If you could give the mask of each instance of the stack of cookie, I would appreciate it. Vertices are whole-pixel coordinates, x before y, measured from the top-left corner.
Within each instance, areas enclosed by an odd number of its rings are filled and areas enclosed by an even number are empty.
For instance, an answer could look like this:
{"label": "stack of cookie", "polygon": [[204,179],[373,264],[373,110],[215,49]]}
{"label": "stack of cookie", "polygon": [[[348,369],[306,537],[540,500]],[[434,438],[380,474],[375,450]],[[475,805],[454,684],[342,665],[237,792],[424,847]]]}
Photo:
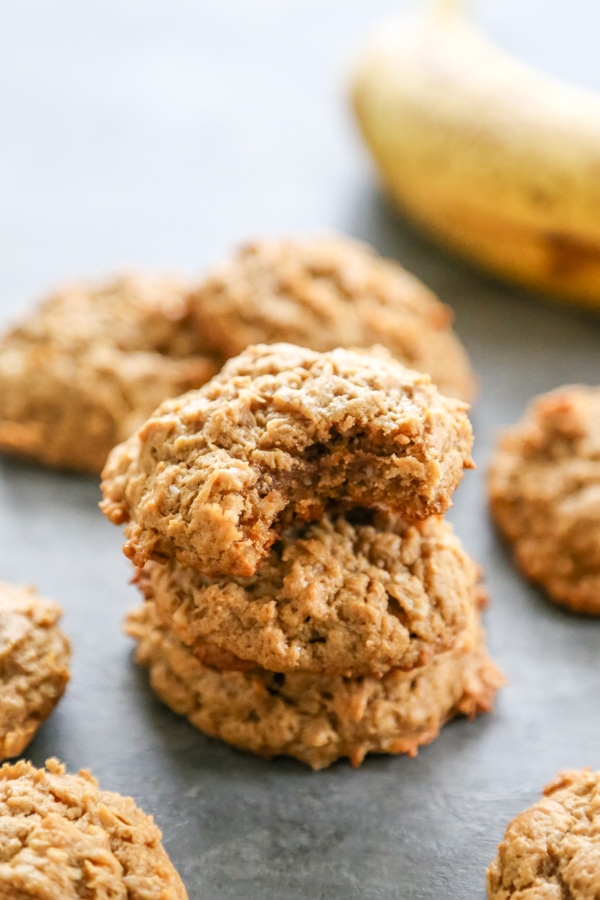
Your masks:
{"label": "stack of cookie", "polygon": [[441,725],[455,713],[488,709],[502,678],[487,655],[479,620],[481,597],[476,568],[442,517],[470,459],[472,435],[464,404],[441,395],[426,376],[408,370],[385,353],[338,350],[320,353],[287,344],[250,347],[201,389],[164,403],[136,434],[113,451],[104,473],[104,512],[114,523],[127,523],[125,551],[137,568],[137,582],[147,601],[128,618],[128,631],[139,640],[138,660],[150,668],[153,687],[165,702],[207,733],[266,756],[289,754],[318,769],[345,755],[357,766],[367,752],[412,753],[436,736]]}

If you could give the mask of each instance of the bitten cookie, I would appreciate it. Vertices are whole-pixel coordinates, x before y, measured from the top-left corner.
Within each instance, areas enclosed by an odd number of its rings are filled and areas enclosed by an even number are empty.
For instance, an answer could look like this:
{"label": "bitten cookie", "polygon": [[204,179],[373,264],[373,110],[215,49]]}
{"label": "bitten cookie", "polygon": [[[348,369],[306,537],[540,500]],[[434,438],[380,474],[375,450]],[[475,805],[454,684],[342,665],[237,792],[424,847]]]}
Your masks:
{"label": "bitten cookie", "polygon": [[330,503],[400,512],[408,518],[423,518],[444,512],[451,505],[451,496],[470,460],[472,434],[464,403],[441,396],[427,376],[406,369],[388,356],[338,349],[324,354],[287,344],[253,346],[231,361],[204,388],[167,402],[126,442],[113,450],[103,473],[103,512],[116,524],[127,522],[125,553],[140,567],[150,558],[177,557],[179,561],[208,575],[252,575],[276,538],[291,520],[319,519]]}
{"label": "bitten cookie", "polygon": [[160,625],[153,602],[147,602],[128,616],[127,632],[138,640],[137,662],[149,668],[152,688],[172,710],[187,717],[191,723],[207,734],[263,756],[290,755],[318,770],[343,757],[349,757],[353,765],[358,766],[368,752],[416,754],[418,747],[434,740],[443,724],[458,712],[472,717],[479,711],[490,711],[496,690],[504,680],[486,652],[476,604],[472,604],[470,622],[454,649],[436,655],[428,665],[413,671],[392,670],[381,678],[369,676],[354,678],[330,677],[302,672],[278,674],[258,668],[248,672],[221,670],[205,665],[171,633]]}
{"label": "bitten cookie", "polygon": [[544,797],[540,802],[516,817],[508,826],[504,839],[498,847],[498,855],[487,871],[487,900],[596,900],[600,895],[600,773],[585,771],[563,771],[544,791]]}
{"label": "bitten cookie", "polygon": [[13,900],[124,900],[187,900],[187,892],[161,844],[161,834],[153,819],[142,812],[131,798],[100,790],[95,779],[86,770],[70,776],[55,758],[47,761],[45,769],[37,769],[25,761],[0,767],[0,899]]}
{"label": "bitten cookie", "polygon": [[516,561],[526,575],[540,584],[555,601],[582,612],[600,614],[600,387],[567,386],[535,399],[528,409],[521,423],[507,430],[501,438],[489,471],[489,491],[492,514],[500,529],[513,544]]}
{"label": "bitten cookie", "polygon": [[70,647],[67,639],[57,626],[62,611],[59,606],[38,596],[32,589],[14,587],[0,582],[0,760],[19,755],[30,741],[41,724],[51,713],[62,695],[69,679]]}
{"label": "bitten cookie", "polygon": [[128,436],[167,396],[175,396],[206,382],[219,369],[223,358],[214,358],[191,327],[186,285],[170,277],[124,276],[100,285],[76,285],[54,294],[0,340],[0,450],[29,457],[47,464],[97,473],[101,470],[110,449]]}
{"label": "bitten cookie", "polygon": [[465,351],[451,328],[452,314],[421,282],[394,262],[381,258],[368,246],[341,236],[317,239],[263,240],[247,244],[231,259],[218,266],[193,294],[192,307],[200,333],[229,357],[241,353],[249,344],[287,341],[321,351],[342,347],[369,347],[378,343],[386,346],[397,359],[408,367],[430,374],[442,393],[468,400],[473,396],[474,380]]}
{"label": "bitten cookie", "polygon": [[211,579],[172,560],[166,565],[149,562],[136,579],[147,599],[153,599],[161,622],[207,664],[216,663],[219,668],[251,668],[257,665],[276,672],[299,670],[327,675],[381,675],[392,668],[411,669],[424,665],[436,654],[453,646],[466,623],[476,590],[477,568],[465,553],[450,526],[437,517],[411,524],[389,515],[357,510],[345,515],[326,515],[318,522],[297,525],[285,530],[254,577]]}

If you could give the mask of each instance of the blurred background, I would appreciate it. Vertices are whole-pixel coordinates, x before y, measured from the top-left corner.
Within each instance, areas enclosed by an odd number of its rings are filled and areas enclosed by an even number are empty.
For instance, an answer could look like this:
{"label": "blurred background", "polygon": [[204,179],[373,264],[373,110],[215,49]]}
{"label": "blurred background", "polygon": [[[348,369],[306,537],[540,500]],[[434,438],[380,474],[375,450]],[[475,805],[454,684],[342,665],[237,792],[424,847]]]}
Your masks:
{"label": "blurred background", "polygon": [[[258,234],[309,232],[325,228],[347,231],[378,242],[372,217],[381,218],[371,165],[356,132],[347,102],[345,77],[366,30],[376,21],[415,4],[402,0],[251,0],[106,0],[95,2],[26,0],[0,3],[0,129],[0,242],[1,308],[19,307],[59,281],[136,265],[196,272],[240,241]],[[504,47],[549,72],[600,88],[596,41],[599,12],[593,1],[484,0],[470,5],[475,15]],[[402,254],[402,235],[393,232],[383,250]]]}
{"label": "blurred background", "polygon": [[[197,274],[249,237],[337,230],[362,238],[418,275],[456,310],[456,330],[466,345],[481,383],[473,414],[478,468],[461,486],[452,516],[462,541],[486,570],[492,601],[486,620],[492,652],[510,679],[493,716],[450,725],[418,758],[369,758],[357,773],[344,763],[316,775],[290,760],[265,763],[204,737],[160,705],[131,661],[131,643],[120,635],[122,615],[135,601],[118,531],[103,520],[96,506],[99,495],[96,479],[55,473],[7,460],[0,461],[0,574],[15,583],[32,582],[66,607],[65,626],[75,646],[74,677],[65,699],[30,748],[36,764],[55,753],[72,768],[90,767],[105,787],[132,794],[162,825],[166,845],[193,898],[364,898],[388,900],[463,900],[484,897],[484,873],[510,817],[532,802],[561,767],[600,766],[596,725],[600,712],[599,633],[597,623],[561,613],[521,579],[487,521],[484,471],[499,425],[517,420],[530,396],[566,382],[600,380],[600,320],[502,284],[441,252],[401,220],[382,197],[349,109],[346,75],[370,25],[413,4],[399,0],[90,0],[0,0],[0,326],[32,306],[48,289],[66,280],[137,268]],[[600,8],[590,0],[482,0],[472,12],[503,48],[551,73],[600,90],[597,42]]]}

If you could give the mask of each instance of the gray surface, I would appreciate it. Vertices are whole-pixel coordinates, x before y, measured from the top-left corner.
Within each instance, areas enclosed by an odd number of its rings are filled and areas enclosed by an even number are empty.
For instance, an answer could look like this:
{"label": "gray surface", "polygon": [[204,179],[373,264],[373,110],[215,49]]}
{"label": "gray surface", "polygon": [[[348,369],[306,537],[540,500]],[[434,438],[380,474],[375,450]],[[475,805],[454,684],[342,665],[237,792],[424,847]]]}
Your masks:
{"label": "gray surface", "polygon": [[[486,615],[491,650],[511,680],[492,716],[452,723],[418,758],[369,758],[357,773],[344,762],[318,774],[286,760],[267,763],[205,738],[157,702],[131,660],[131,644],[120,633],[121,616],[136,600],[117,530],[104,521],[96,507],[99,492],[94,480],[52,473],[6,461],[0,463],[0,574],[6,581],[33,583],[66,607],[64,624],[75,645],[73,679],[65,698],[28,752],[36,764],[55,753],[72,768],[91,767],[104,787],[130,793],[157,819],[192,898],[372,898],[412,900],[483,898],[484,871],[509,818],[537,797],[542,786],[562,767],[600,766],[598,727],[600,711],[600,624],[561,613],[518,577],[487,521],[482,482],[496,427],[518,418],[529,396],[564,382],[600,380],[600,321],[568,309],[553,307],[473,273],[436,251],[399,222],[380,199],[343,102],[343,71],[366,25],[399,6],[386,0],[258,0],[247,4],[230,0],[107,0],[103,3],[6,1],[0,4],[1,143],[0,148],[0,311],[3,324],[60,279],[106,272],[130,263],[195,272],[249,235],[337,228],[358,235],[404,262],[455,307],[459,331],[481,377],[481,389],[474,415],[478,469],[461,486],[452,517],[467,547],[485,567],[493,602]],[[490,29],[508,46],[559,74],[599,86],[595,41],[600,15],[594,3],[497,2],[483,5]]]}

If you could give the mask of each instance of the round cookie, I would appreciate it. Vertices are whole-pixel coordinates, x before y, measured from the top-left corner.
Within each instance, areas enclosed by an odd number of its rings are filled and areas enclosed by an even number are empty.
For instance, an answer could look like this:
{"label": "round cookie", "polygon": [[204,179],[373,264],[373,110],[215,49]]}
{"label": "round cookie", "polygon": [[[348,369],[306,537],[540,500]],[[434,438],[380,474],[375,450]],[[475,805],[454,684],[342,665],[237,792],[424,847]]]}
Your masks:
{"label": "round cookie", "polygon": [[14,587],[0,582],[0,760],[19,755],[29,743],[40,725],[50,715],[63,693],[69,679],[70,647],[67,639],[56,625],[62,612],[59,606],[38,596],[32,589]]}
{"label": "round cookie", "polygon": [[453,646],[465,625],[476,589],[477,568],[465,553],[450,526],[436,517],[411,524],[392,516],[360,510],[346,515],[326,515],[318,522],[298,524],[284,531],[257,572],[252,577],[212,579],[170,560],[165,566],[150,561],[137,579],[147,599],[153,599],[161,622],[205,662],[223,668],[251,668],[256,665],[275,672],[300,670],[327,675],[381,675],[393,668],[412,669],[428,662],[434,655]]}
{"label": "round cookie", "polygon": [[452,329],[452,311],[417,279],[396,263],[382,258],[366,245],[340,236],[319,238],[256,241],[243,246],[235,256],[215,269],[193,294],[192,308],[201,336],[230,356],[238,354],[251,344],[287,341],[323,352],[339,347],[369,347],[378,343],[386,346],[397,359],[408,367],[430,374],[442,393],[468,401],[474,394],[474,380],[465,351]]}
{"label": "round cookie", "polygon": [[585,771],[563,771],[544,791],[544,798],[534,806],[518,815],[509,825],[496,857],[487,872],[487,900],[596,900],[600,895],[600,773]]}
{"label": "round cookie", "polygon": [[187,892],[161,844],[161,834],[153,819],[142,812],[131,798],[100,790],[95,779],[86,770],[70,776],[55,758],[47,761],[45,769],[37,769],[26,761],[0,767],[0,897],[16,900],[137,900],[187,900]]}
{"label": "round cookie", "polygon": [[0,449],[51,465],[99,473],[112,446],[125,439],[167,396],[175,396],[206,382],[219,368],[224,358],[213,356],[191,328],[186,284],[173,278],[128,275],[97,285],[73,285],[51,296],[0,340]]}
{"label": "round cookie", "polygon": [[525,574],[543,587],[552,599],[580,612],[600,614],[600,387],[565,386],[533,400],[520,424],[508,429],[501,437],[489,470],[489,493],[492,514],[499,527],[513,545],[516,561]]}
{"label": "round cookie", "polygon": [[128,616],[127,632],[138,640],[136,660],[149,669],[152,688],[172,710],[187,717],[191,723],[207,734],[263,756],[290,755],[316,769],[324,768],[340,757],[349,757],[353,765],[358,766],[368,752],[416,754],[419,746],[432,742],[445,722],[459,712],[472,717],[479,711],[490,711],[496,690],[504,680],[487,654],[477,608],[473,603],[469,623],[454,649],[437,655],[426,666],[409,672],[393,669],[381,678],[369,676],[355,678],[329,677],[303,672],[278,674],[258,668],[248,672],[221,670],[203,664],[174,634],[161,626],[153,602],[147,602]]}
{"label": "round cookie", "polygon": [[451,496],[470,460],[472,434],[464,403],[440,395],[427,376],[406,369],[388,356],[338,349],[324,354],[287,344],[253,346],[231,361],[204,388],[164,403],[128,441],[113,450],[103,473],[103,512],[116,524],[127,522],[125,553],[140,567],[150,558],[176,558],[207,575],[252,575],[288,521],[319,519],[330,502],[399,512],[408,518],[423,518],[444,512],[451,505]]}

